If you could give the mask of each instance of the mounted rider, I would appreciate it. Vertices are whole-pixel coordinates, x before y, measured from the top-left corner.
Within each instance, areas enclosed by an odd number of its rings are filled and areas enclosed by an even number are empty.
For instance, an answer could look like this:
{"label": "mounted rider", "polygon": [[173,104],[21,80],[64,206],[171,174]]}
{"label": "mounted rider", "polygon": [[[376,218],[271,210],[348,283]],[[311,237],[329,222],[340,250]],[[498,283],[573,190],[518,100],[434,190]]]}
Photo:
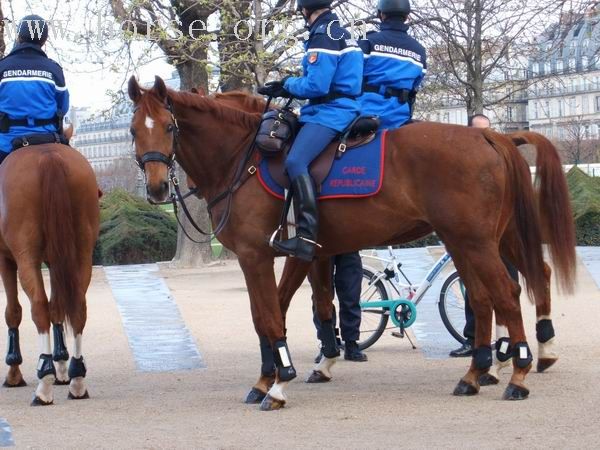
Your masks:
{"label": "mounted rider", "polygon": [[379,31],[367,33],[366,39],[358,41],[364,53],[364,75],[363,94],[359,99],[362,115],[378,115],[382,128],[397,128],[410,120],[417,90],[426,73],[426,53],[424,47],[407,33],[409,28],[406,21],[411,9],[409,0],[378,0],[378,15],[382,22]]}
{"label": "mounted rider", "polygon": [[0,61],[0,163],[4,160],[13,149],[13,140],[35,134],[47,134],[58,139],[62,133],[62,118],[69,108],[69,94],[65,84],[63,71],[59,64],[47,57],[42,48],[48,37],[48,23],[39,15],[28,15],[22,19],[19,25],[17,41],[11,52]]}
{"label": "mounted rider", "polygon": [[258,90],[261,94],[276,97],[292,97],[310,100],[301,110],[300,121],[303,125],[287,157],[286,170],[291,180],[292,191],[298,206],[297,236],[285,241],[275,241],[272,246],[278,251],[309,261],[313,259],[317,243],[318,215],[314,184],[308,170],[310,163],[360,114],[360,106],[356,99],[361,93],[363,63],[361,49],[348,31],[341,27],[338,17],[331,11],[332,0],[298,0],[298,7],[307,23],[310,35],[305,43],[305,53],[302,64],[303,77],[287,77],[280,81],[270,82]]}

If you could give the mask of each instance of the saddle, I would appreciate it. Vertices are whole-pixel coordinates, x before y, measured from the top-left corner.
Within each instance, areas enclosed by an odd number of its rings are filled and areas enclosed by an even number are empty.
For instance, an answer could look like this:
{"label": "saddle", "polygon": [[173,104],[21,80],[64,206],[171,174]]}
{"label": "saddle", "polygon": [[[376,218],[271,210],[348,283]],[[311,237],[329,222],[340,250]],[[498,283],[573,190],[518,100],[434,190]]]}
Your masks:
{"label": "saddle", "polygon": [[[360,116],[352,122],[348,129],[339,135],[339,137],[332,141],[326,148],[310,165],[309,170],[311,176],[315,183],[318,192],[321,192],[321,185],[329,173],[333,164],[334,160],[342,158],[345,152],[357,147],[370,143],[375,137],[380,124],[379,119],[375,116]],[[272,156],[267,159],[270,173],[272,177],[278,184],[286,189],[290,188],[290,181],[285,170],[285,161],[291,145],[289,145],[282,151],[277,154]]]}

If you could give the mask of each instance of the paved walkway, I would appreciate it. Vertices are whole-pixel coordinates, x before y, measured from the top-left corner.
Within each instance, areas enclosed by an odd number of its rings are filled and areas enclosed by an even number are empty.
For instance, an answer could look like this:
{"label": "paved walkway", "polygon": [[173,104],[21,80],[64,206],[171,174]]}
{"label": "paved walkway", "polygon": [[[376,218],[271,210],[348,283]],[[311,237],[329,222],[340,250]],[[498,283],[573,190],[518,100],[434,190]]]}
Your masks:
{"label": "paved walkway", "polygon": [[138,370],[145,371],[173,371],[206,367],[195,343],[186,326],[165,282],[161,277],[157,264],[106,267],[105,272],[117,304]]}
{"label": "paved walkway", "polygon": [[600,289],[600,247],[578,247],[577,250],[578,254],[598,286]]}

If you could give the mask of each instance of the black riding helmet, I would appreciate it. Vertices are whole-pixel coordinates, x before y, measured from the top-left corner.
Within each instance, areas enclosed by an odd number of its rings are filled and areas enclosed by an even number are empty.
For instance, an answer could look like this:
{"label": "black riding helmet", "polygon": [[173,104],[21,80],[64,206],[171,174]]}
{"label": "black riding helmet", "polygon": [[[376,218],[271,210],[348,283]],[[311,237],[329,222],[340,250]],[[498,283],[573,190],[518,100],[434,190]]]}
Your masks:
{"label": "black riding helmet", "polygon": [[383,13],[389,16],[400,16],[407,17],[411,11],[410,0],[379,0],[378,5],[378,10],[380,14]]}
{"label": "black riding helmet", "polygon": [[297,0],[297,9],[300,10],[303,8],[305,8],[310,11],[314,11],[318,9],[330,7],[334,0]]}
{"label": "black riding helmet", "polygon": [[19,24],[18,33],[18,37],[20,42],[36,44],[42,46],[46,41],[48,37],[48,25],[44,18],[37,15],[29,15],[22,18]]}

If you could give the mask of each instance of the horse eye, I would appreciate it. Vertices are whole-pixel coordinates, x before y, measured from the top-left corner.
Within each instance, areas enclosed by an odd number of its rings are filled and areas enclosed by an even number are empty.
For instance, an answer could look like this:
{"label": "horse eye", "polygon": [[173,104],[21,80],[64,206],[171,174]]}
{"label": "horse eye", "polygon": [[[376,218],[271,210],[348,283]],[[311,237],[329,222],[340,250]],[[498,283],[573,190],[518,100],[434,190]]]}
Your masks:
{"label": "horse eye", "polygon": [[130,133],[134,138],[135,136],[135,130],[134,128],[130,128]]}
{"label": "horse eye", "polygon": [[167,127],[167,132],[173,132],[174,128],[174,125],[172,124],[168,124]]}

